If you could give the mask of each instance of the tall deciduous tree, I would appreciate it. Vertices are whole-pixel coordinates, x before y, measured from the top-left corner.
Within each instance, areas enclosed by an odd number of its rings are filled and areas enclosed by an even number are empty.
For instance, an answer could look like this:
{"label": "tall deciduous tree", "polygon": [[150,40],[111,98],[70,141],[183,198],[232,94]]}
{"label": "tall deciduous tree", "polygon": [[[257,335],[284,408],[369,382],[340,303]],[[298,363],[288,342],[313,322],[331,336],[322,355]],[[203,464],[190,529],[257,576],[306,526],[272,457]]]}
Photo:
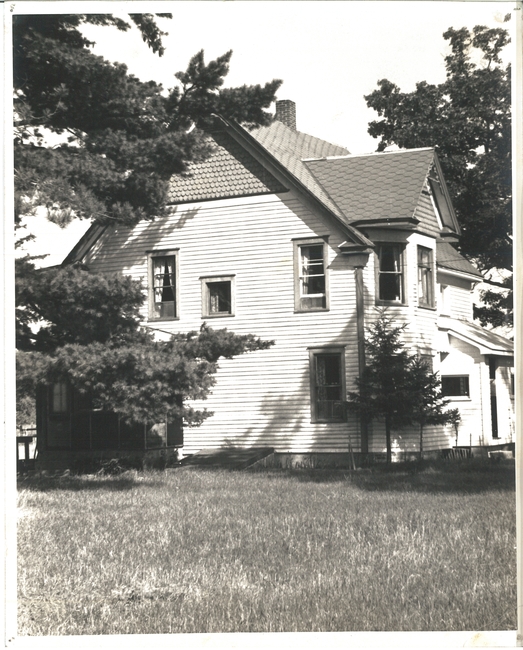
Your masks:
{"label": "tall deciduous tree", "polygon": [[510,40],[506,29],[477,26],[471,30],[450,28],[442,35],[449,43],[451,51],[445,59],[447,80],[437,85],[419,82],[413,92],[405,93],[387,79],[379,80],[378,89],[365,97],[368,106],[376,111],[381,119],[370,122],[368,133],[379,139],[378,152],[393,144],[403,148],[436,146],[463,232],[459,246],[462,253],[477,264],[486,278],[490,280],[493,270],[504,270],[506,279],[492,281],[501,291],[488,291],[484,297],[485,304],[476,311],[480,319],[497,325],[510,320],[512,309],[512,223],[511,200],[511,97],[510,66],[502,64],[501,53]]}
{"label": "tall deciduous tree", "polygon": [[[92,53],[92,43],[82,35],[81,24],[88,23],[128,30],[130,23],[109,15],[20,15],[14,17],[15,166],[15,222],[44,206],[50,219],[62,226],[73,218],[88,218],[100,223],[132,223],[165,215],[169,179],[209,153],[211,146],[205,132],[216,112],[249,126],[267,124],[273,118],[266,110],[274,100],[279,80],[260,85],[224,88],[232,51],[206,64],[202,50],[191,59],[186,71],[175,74],[179,84],[167,92],[157,82],[144,82],[129,73],[125,65],[112,63]],[[27,257],[17,260],[16,298],[17,302],[18,394],[21,420],[30,417],[32,397],[37,385],[65,379],[97,404],[135,422],[154,421],[154,417],[182,417],[190,424],[198,424],[208,413],[191,409],[187,400],[204,398],[212,386],[219,359],[269,347],[271,343],[250,335],[238,336],[226,330],[213,331],[205,325],[200,331],[172,336],[168,341],[157,341],[139,323],[139,311],[145,297],[140,284],[122,276],[104,277],[77,266],[36,271],[33,259]],[[162,32],[151,14],[130,16],[149,48],[163,55]]]}
{"label": "tall deciduous tree", "polygon": [[442,395],[437,375],[431,371],[426,361],[414,353],[408,351],[400,338],[405,326],[394,326],[392,319],[382,310],[375,322],[369,327],[365,342],[367,357],[367,364],[361,377],[355,380],[358,390],[348,392],[348,409],[369,421],[376,419],[384,422],[386,438],[386,459],[389,464],[392,459],[392,431],[401,429],[417,422],[420,426],[420,453],[422,449],[423,429],[428,424],[446,423],[452,418],[453,412],[444,410],[447,402]]}

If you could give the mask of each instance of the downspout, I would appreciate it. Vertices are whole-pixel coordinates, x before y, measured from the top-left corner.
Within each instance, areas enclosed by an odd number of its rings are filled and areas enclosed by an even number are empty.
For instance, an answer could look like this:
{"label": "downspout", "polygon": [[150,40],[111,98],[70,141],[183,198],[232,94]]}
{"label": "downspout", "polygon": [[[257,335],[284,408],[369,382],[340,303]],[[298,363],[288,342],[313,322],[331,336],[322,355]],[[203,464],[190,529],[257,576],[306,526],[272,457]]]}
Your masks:
{"label": "downspout", "polygon": [[[356,295],[356,307],[357,329],[358,355],[358,376],[361,381],[366,364],[365,349],[365,335],[364,330],[365,326],[364,313],[364,294],[363,271],[363,266],[358,266],[354,268]],[[361,454],[368,454],[368,426],[367,419],[362,415],[360,419],[361,445]]]}
{"label": "downspout", "polygon": [[[354,270],[356,296],[356,323],[358,358],[358,376],[361,381],[366,364],[365,351],[364,288],[363,274],[363,270],[367,263],[371,252],[371,248],[365,248],[360,245],[348,242],[345,242],[338,247],[347,256],[350,268]],[[369,443],[368,436],[368,424],[365,416],[360,416],[360,431],[361,439],[360,448],[362,456],[368,454]]]}

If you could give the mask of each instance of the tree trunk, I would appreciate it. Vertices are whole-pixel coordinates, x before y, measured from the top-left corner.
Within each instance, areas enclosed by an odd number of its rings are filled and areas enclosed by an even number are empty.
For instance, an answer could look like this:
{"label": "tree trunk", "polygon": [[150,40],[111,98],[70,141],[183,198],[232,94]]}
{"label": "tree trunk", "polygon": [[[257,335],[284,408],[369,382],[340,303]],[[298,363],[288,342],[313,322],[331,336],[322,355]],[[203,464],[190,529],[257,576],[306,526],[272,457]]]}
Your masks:
{"label": "tree trunk", "polygon": [[423,456],[423,424],[420,424],[420,436],[419,453],[420,461],[422,460]]}

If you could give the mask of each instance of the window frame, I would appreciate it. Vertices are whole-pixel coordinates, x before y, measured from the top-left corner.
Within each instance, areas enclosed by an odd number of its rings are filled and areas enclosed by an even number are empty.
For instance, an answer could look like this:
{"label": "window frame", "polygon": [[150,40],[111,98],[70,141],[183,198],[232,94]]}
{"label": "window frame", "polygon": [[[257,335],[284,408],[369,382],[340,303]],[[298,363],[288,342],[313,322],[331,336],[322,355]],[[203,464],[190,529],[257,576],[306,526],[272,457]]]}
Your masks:
{"label": "window frame", "polygon": [[[446,374],[441,376],[441,389],[443,396],[448,398],[451,400],[471,400],[470,389],[470,374]],[[444,380],[448,378],[451,379],[455,379],[466,380],[466,392],[461,392],[457,394],[450,394],[445,392],[444,385]],[[460,382],[460,391],[461,389],[461,380]]]}
{"label": "window frame", "polygon": [[[235,274],[223,274],[221,275],[213,275],[203,276],[199,278],[201,283],[201,310],[202,318],[218,318],[231,317],[235,316],[236,309],[235,298],[235,278],[236,278]],[[222,283],[225,282],[230,282],[230,312],[211,312],[209,284],[218,283]]]}
{"label": "window frame", "polygon": [[[406,244],[398,242],[377,242],[375,249],[375,305],[408,306],[406,286],[407,288],[406,275]],[[400,286],[401,300],[387,300],[380,297],[380,277],[382,273],[400,275]],[[392,247],[398,249],[399,256],[400,272],[398,273],[386,271],[381,271],[380,266],[381,254],[383,247]]]}
{"label": "window frame", "polygon": [[[148,281],[148,317],[149,321],[174,321],[180,319],[179,288],[179,248],[173,249],[147,251]],[[159,316],[155,305],[160,304],[155,302],[154,268],[154,261],[159,258],[167,258],[171,256],[174,260],[173,268],[174,290],[174,316]]]}
{"label": "window frame", "polygon": [[[417,248],[417,260],[418,278],[417,291],[418,307],[426,309],[435,309],[434,257],[434,250],[426,246],[418,245]],[[426,302],[421,299],[422,292],[419,290],[422,285],[422,276],[424,272],[428,278],[427,282],[428,298]],[[429,260],[428,264],[422,263],[420,258],[423,251],[429,252]]]}
{"label": "window frame", "polygon": [[[334,347],[329,345],[328,347],[309,348],[309,369],[310,391],[311,423],[341,423],[347,421],[346,400],[346,380],[345,357],[345,347],[341,346]],[[326,355],[338,355],[340,363],[340,382],[341,404],[342,414],[338,417],[320,417],[318,405],[317,358]]]}
{"label": "window frame", "polygon": [[[293,240],[294,262],[294,313],[322,312],[330,310],[329,285],[328,250],[328,236],[323,237],[303,238]],[[302,266],[302,248],[309,247],[322,245],[323,259],[324,292],[321,294],[302,294],[303,281]],[[321,306],[305,307],[304,299],[322,296],[324,304]]]}

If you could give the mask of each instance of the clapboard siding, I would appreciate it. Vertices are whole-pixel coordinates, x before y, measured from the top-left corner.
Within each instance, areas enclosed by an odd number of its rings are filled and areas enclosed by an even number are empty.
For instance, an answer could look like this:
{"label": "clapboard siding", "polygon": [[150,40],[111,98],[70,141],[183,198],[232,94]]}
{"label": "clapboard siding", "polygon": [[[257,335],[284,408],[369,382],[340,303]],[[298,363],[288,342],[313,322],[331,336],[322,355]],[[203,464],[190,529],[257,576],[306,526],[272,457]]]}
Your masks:
{"label": "clapboard siding", "polygon": [[431,199],[428,193],[428,191],[426,183],[424,189],[419,198],[418,204],[415,211],[414,216],[420,220],[420,229],[423,233],[435,238],[439,237],[440,229]]}
{"label": "clapboard siding", "polygon": [[[201,276],[235,274],[235,316],[206,319],[212,327],[225,328],[240,334],[252,333],[276,343],[271,349],[220,362],[215,385],[209,398],[193,405],[214,412],[200,427],[185,429],[185,452],[190,453],[202,448],[233,444],[274,446],[277,451],[308,452],[347,451],[350,437],[354,450],[359,449],[359,425],[354,417],[343,423],[315,424],[311,422],[309,363],[309,347],[345,346],[347,385],[350,389],[357,374],[357,351],[354,274],[336,247],[347,238],[304,207],[296,197],[286,195],[227,200],[177,207],[172,217],[151,223],[141,223],[133,228],[108,229],[85,261],[93,270],[113,272],[122,270],[133,278],[147,281],[147,251],[179,249],[179,321],[148,322],[145,310],[142,316],[149,326],[174,333],[199,328],[204,320],[201,313]],[[325,312],[294,313],[294,239],[328,235],[330,310]]]}

